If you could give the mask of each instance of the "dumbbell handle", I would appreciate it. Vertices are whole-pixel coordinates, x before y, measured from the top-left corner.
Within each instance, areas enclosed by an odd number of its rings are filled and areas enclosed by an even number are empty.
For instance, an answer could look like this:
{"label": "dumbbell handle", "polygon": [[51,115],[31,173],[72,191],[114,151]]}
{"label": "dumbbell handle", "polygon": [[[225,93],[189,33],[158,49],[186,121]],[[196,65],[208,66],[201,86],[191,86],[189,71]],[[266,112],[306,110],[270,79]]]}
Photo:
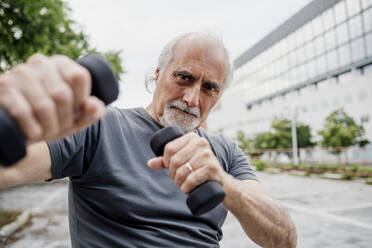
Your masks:
{"label": "dumbbell handle", "polygon": [[[200,215],[205,213],[213,209],[220,203],[225,199],[225,193],[221,185],[216,181],[208,181],[196,187],[189,195],[186,202],[193,215]],[[151,140],[150,145],[155,155],[159,156],[163,155],[165,145],[172,140],[182,136],[185,133],[177,126],[169,126],[159,130],[153,135]]]}
{"label": "dumbbell handle", "polygon": [[[109,64],[101,57],[95,54],[91,54],[77,60],[78,63],[86,68],[90,72],[92,80],[92,90],[91,94],[102,100],[105,104],[109,104],[117,98],[119,90],[118,88],[118,84]],[[5,166],[9,166],[26,156],[25,136],[13,118],[8,115],[4,110],[0,109],[0,165]]]}

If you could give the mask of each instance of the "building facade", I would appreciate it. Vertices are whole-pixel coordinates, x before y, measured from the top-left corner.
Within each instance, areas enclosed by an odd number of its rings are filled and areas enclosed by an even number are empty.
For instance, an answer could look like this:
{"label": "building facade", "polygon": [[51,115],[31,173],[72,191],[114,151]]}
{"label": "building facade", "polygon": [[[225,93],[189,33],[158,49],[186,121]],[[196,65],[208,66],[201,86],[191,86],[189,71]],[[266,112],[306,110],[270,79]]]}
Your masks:
{"label": "building facade", "polygon": [[208,119],[208,126],[211,131],[222,131],[225,135],[234,137],[237,131],[241,130],[252,137],[258,134],[269,130],[271,122],[274,117],[293,119],[295,115],[297,120],[311,126],[314,134],[323,127],[326,116],[336,109],[342,108],[367,130],[367,138],[372,139],[372,0],[314,0],[285,22],[245,52],[234,61],[234,80],[226,90],[224,94]]}

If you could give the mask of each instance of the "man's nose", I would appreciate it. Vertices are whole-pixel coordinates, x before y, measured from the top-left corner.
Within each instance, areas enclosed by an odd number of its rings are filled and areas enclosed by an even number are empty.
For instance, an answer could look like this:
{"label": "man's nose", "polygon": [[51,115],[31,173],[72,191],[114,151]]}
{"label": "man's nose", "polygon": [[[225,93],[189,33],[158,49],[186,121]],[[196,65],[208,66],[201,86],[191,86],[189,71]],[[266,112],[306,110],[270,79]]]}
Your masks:
{"label": "man's nose", "polygon": [[186,89],[185,93],[183,97],[183,100],[187,103],[189,107],[195,107],[199,106],[200,88],[196,85],[193,87],[189,87],[191,88]]}

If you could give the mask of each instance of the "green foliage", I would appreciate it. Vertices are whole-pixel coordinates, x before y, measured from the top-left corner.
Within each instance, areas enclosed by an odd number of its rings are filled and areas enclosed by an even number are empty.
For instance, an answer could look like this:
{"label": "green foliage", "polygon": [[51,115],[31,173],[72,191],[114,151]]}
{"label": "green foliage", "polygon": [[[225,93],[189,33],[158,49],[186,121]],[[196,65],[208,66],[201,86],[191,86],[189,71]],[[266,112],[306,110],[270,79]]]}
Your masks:
{"label": "green foliage", "polygon": [[248,154],[249,149],[251,149],[252,141],[247,137],[245,135],[243,131],[238,131],[237,134],[236,139],[237,143],[240,148],[244,153]]}
{"label": "green foliage", "polygon": [[368,177],[366,180],[366,184],[372,185],[372,177]]}
{"label": "green foliage", "polygon": [[[59,54],[63,54],[73,59],[77,59],[80,55],[84,55],[90,53],[98,53],[95,49],[90,47],[88,43],[87,36],[82,32],[80,27],[72,20],[68,18],[70,10],[62,0],[40,0],[36,1],[22,0],[0,0],[0,72],[6,71],[12,66],[18,63],[23,62],[30,56],[35,53],[41,53],[46,55]],[[111,63],[117,77],[120,79],[120,75],[123,71],[120,58],[120,52],[110,52],[104,55]]]}
{"label": "green foliage", "polygon": [[[363,146],[369,143],[369,141],[363,137],[365,133],[363,126],[356,124],[353,118],[346,114],[343,109],[338,109],[330,114],[326,119],[326,122],[323,130],[318,131],[322,138],[320,145],[324,147],[347,147],[355,145],[359,145]],[[335,154],[340,154],[340,151],[331,151]]]}
{"label": "green foliage", "polygon": [[[271,125],[271,131],[265,132],[257,135],[254,141],[254,147],[257,149],[268,149],[287,148],[291,148],[292,146],[291,121],[288,119],[284,119],[274,118]],[[312,147],[316,144],[311,141],[312,136],[311,135],[311,130],[309,126],[297,122],[296,129],[298,147]]]}
{"label": "green foliage", "polygon": [[266,168],[267,164],[263,161],[259,160],[255,160],[251,162],[252,166],[254,166],[255,167],[257,171],[262,171]]}
{"label": "green foliage", "polygon": [[0,210],[0,229],[5,225],[6,225],[14,221],[21,213],[21,211],[8,211]]}
{"label": "green foliage", "polygon": [[342,175],[342,179],[347,180],[352,180],[353,178],[353,174],[351,172],[347,171],[345,171]]}

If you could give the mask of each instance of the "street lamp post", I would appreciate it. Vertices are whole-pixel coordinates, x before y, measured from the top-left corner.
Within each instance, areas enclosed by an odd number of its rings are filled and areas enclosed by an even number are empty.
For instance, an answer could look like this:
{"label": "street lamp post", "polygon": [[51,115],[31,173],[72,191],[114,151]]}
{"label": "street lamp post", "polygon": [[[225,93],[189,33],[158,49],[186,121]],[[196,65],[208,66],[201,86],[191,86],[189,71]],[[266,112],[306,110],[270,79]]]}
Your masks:
{"label": "street lamp post", "polygon": [[291,123],[292,141],[292,150],[293,162],[296,167],[299,163],[298,156],[297,139],[296,124],[297,113],[297,109],[294,111],[294,115],[293,113]]}

